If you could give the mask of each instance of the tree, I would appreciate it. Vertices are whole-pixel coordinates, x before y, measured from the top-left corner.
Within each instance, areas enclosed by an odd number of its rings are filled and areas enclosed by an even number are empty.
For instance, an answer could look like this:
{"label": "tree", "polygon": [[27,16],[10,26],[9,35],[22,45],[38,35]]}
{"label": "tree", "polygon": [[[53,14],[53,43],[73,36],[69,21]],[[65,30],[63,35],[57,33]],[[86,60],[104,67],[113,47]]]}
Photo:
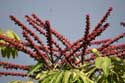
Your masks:
{"label": "tree", "polygon": [[[0,41],[1,51],[3,58],[10,58],[11,56],[16,59],[17,51],[21,51],[25,53],[35,60],[37,61],[37,63],[33,65],[22,65],[5,62],[0,61],[0,66],[6,69],[18,69],[22,70],[27,71],[27,73],[11,72],[0,72],[0,75],[8,75],[17,76],[28,77],[32,79],[34,79],[38,81],[38,83],[124,83],[125,81],[125,65],[124,61],[125,49],[125,44],[112,44],[115,42],[124,37],[125,37],[125,33],[122,33],[112,38],[100,40],[95,40],[96,37],[100,36],[102,32],[103,32],[109,27],[109,23],[105,23],[112,10],[111,6],[108,10],[92,31],[90,33],[90,17],[87,13],[86,18],[86,22],[85,31],[82,37],[72,43],[67,38],[63,36],[51,27],[50,23],[47,19],[45,22],[40,19],[37,15],[33,14],[31,16],[27,15],[25,17],[27,21],[39,34],[38,35],[37,33],[33,32],[30,28],[26,26],[19,20],[14,16],[12,14],[10,17],[12,21],[19,26],[22,30],[22,34],[25,39],[26,40],[21,40],[14,32],[10,31],[9,30],[9,34],[5,32],[6,33],[2,32],[0,35]],[[8,83],[33,83],[31,80],[26,82],[22,81],[12,81]],[[40,38],[39,33],[40,35],[44,36],[46,38],[46,42],[45,42]],[[91,46],[93,45],[97,45],[97,48],[92,48]],[[13,51],[11,50],[14,49]]]}

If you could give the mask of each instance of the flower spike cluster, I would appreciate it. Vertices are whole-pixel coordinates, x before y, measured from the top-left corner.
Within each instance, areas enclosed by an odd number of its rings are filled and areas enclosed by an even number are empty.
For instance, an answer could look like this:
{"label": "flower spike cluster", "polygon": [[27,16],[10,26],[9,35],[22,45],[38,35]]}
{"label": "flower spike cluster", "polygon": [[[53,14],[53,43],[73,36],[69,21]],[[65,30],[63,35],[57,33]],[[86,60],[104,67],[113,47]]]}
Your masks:
{"label": "flower spike cluster", "polygon": [[[112,7],[110,7],[99,22],[97,24],[92,31],[90,31],[91,27],[90,26],[90,17],[88,13],[86,16],[86,22],[85,31],[82,37],[77,40],[74,42],[69,41],[68,39],[52,28],[52,27],[49,21],[48,20],[44,21],[41,20],[38,16],[34,14],[30,15],[25,15],[25,18],[28,23],[32,26],[32,29],[23,23],[14,16],[12,14],[10,17],[11,20],[22,29],[22,34],[25,39],[26,40],[17,40],[7,37],[4,35],[0,34],[0,40],[3,40],[8,43],[4,43],[0,42],[0,46],[4,46],[14,48],[25,53],[35,60],[36,60],[39,62],[43,63],[43,67],[41,69],[45,70],[46,69],[54,68],[61,69],[65,65],[67,65],[73,68],[77,68],[79,65],[80,64],[84,64],[84,61],[90,61],[94,59],[95,57],[95,55],[91,54],[91,49],[93,49],[89,46],[96,45],[97,45],[97,49],[105,56],[109,56],[116,55],[119,57],[123,58],[124,55],[125,57],[125,43],[121,44],[118,44],[114,45],[113,43],[124,37],[125,37],[125,33],[121,33],[121,34],[113,38],[109,38],[101,40],[95,40],[96,38],[97,37],[101,35],[110,25],[109,23],[105,23],[107,19],[110,15],[112,11]],[[28,66],[13,64],[14,63],[2,62],[0,60],[0,66],[1,66],[6,69],[14,69],[29,70],[29,68]],[[0,75],[10,75],[23,76],[27,76],[24,74],[8,72],[0,72]],[[46,43],[42,39],[40,35],[41,35],[46,38]],[[121,22],[121,26],[125,26],[125,22]],[[90,57],[87,58],[85,57],[89,55]],[[35,31],[35,32],[32,30],[33,28]],[[58,43],[61,42],[62,44]]]}

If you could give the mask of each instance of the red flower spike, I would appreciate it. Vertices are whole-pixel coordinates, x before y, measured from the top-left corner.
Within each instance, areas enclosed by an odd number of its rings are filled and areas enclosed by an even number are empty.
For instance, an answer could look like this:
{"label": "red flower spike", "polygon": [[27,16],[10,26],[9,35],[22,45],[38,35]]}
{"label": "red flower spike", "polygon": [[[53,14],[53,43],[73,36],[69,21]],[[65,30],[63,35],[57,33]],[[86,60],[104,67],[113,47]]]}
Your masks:
{"label": "red flower spike", "polygon": [[[6,36],[0,34],[0,40],[3,40],[8,43],[4,43],[0,42],[0,46],[12,47],[29,55],[33,58],[39,62],[40,61],[44,62],[44,67],[40,69],[42,69],[46,70],[47,69],[54,68],[56,64],[57,65],[58,65],[57,69],[61,69],[63,65],[70,65],[70,67],[75,68],[79,67],[79,63],[82,63],[82,65],[84,61],[91,61],[95,59],[95,55],[91,54],[92,47],[91,49],[90,46],[93,45],[99,45],[100,47],[95,48],[101,52],[103,56],[112,56],[116,54],[118,57],[123,58],[124,58],[125,52],[125,44],[120,44],[116,45],[112,44],[125,36],[125,33],[123,33],[113,38],[111,38],[100,40],[94,40],[99,36],[109,27],[109,23],[105,23],[105,22],[111,13],[112,11],[112,7],[110,7],[107,12],[106,12],[102,18],[97,24],[92,31],[91,33],[90,30],[90,17],[87,13],[86,18],[86,23],[84,35],[79,39],[72,43],[68,39],[52,28],[52,27],[49,21],[43,21],[38,17],[34,14],[30,15],[32,16],[27,15],[25,16],[26,20],[32,27],[35,30],[41,35],[46,38],[47,44],[45,42],[45,45],[42,39],[41,39],[37,33],[33,32],[30,28],[26,26],[14,16],[10,15],[11,20],[15,22],[15,24],[16,24],[21,27],[23,36],[24,36],[25,40],[26,41],[18,41],[14,39],[6,37]],[[0,62],[3,68],[7,69],[11,69],[15,68],[25,70],[25,67],[20,65],[20,66],[16,64],[6,63]],[[1,74],[6,75],[21,76],[20,74],[16,73],[15,74],[10,72],[0,72],[0,76]],[[121,22],[121,25],[124,26],[125,22]],[[59,40],[62,44],[58,43]],[[86,57],[86,56],[90,56],[91,57]],[[24,76],[26,75],[21,75]]]}
{"label": "red flower spike", "polygon": [[12,68],[16,69],[29,70],[29,66],[17,64],[12,64],[14,63],[0,61],[0,65],[6,68],[8,68],[12,69],[10,68],[14,69]]}
{"label": "red flower spike", "polygon": [[123,33],[115,37],[111,40],[102,45],[100,49],[99,50],[101,51],[105,49],[111,44],[115,42],[124,37],[125,37],[125,33]]}
{"label": "red flower spike", "polygon": [[47,65],[48,66],[49,66],[51,65],[47,63],[50,63],[47,61],[50,61],[47,55],[39,49],[40,48],[36,45],[35,44],[30,37],[24,30],[23,33],[23,34],[27,41],[29,41],[29,44],[30,42],[36,52],[38,53],[38,57],[42,57],[42,58],[45,62]]}
{"label": "red flower spike", "polygon": [[[67,48],[71,47],[71,45],[70,41],[67,40],[69,39],[67,39],[59,33],[52,28],[51,29],[52,34],[56,36],[58,39],[59,40],[67,47],[69,47]],[[31,15],[35,18],[33,19],[37,19],[35,20],[38,21],[40,25],[38,25],[45,29],[45,27],[43,27],[44,22],[39,19],[35,14]]]}
{"label": "red flower spike", "polygon": [[3,72],[0,71],[0,76],[5,75],[6,76],[10,75],[8,76],[19,76],[24,77],[29,77],[33,78],[35,77],[31,75],[27,76],[27,74],[26,73],[22,73],[21,71],[21,73],[17,72],[5,72],[1,71]]}
{"label": "red flower spike", "polygon": [[[39,26],[41,25],[36,21],[34,20],[36,19],[33,19],[27,15],[25,16],[30,25],[32,25],[34,29],[35,29],[39,32],[41,32],[39,33],[46,37],[46,33],[43,29],[43,28],[40,27],[44,25]],[[52,43],[57,47],[57,49],[61,51],[62,50],[60,45],[59,44],[58,45],[56,41],[52,39]],[[48,52],[49,51],[47,46],[44,45],[44,47],[40,47],[44,50]],[[45,49],[46,49],[47,50],[45,50]],[[54,49],[53,48],[53,50],[54,50]]]}
{"label": "red flower spike", "polygon": [[110,6],[108,10],[99,22],[95,27],[94,31],[102,26],[103,23],[105,22],[112,11],[113,8],[111,7]]}
{"label": "red flower spike", "polygon": [[32,36],[33,36],[34,39],[38,41],[38,43],[41,43],[39,44],[43,46],[42,40],[31,30],[20,22],[16,17],[12,16],[10,16],[11,20],[13,20],[17,25],[18,23],[18,27],[19,25],[22,29],[23,30],[30,34]]}
{"label": "red flower spike", "polygon": [[46,29],[46,33],[47,43],[50,51],[50,55],[52,63],[53,63],[54,60],[52,59],[54,59],[53,55],[53,51],[52,48],[53,48],[52,43],[52,33],[50,29],[51,27],[49,21],[47,21],[49,20],[45,21],[45,25],[44,26]]}
{"label": "red flower spike", "polygon": [[89,42],[88,38],[90,27],[90,16],[88,15],[86,15],[86,26],[84,34],[84,41],[82,42],[83,44],[81,45],[83,45],[81,57],[82,64],[83,64],[85,53],[87,47],[90,43],[90,40]]}

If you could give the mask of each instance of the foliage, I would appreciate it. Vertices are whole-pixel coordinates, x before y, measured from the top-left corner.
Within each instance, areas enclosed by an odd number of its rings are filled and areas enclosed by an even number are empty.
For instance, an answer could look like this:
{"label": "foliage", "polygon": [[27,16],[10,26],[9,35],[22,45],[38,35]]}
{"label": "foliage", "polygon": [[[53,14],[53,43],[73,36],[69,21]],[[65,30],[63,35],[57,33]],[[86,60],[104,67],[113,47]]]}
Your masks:
{"label": "foliage", "polygon": [[[14,48],[8,47],[3,46],[5,44],[9,44],[5,41],[3,40],[0,40],[0,45],[1,43],[0,48],[0,50],[2,54],[2,57],[7,58],[13,57],[14,58],[17,56],[18,50]],[[17,40],[20,40],[19,36],[14,32],[12,30],[8,30],[5,32],[4,33],[1,29],[0,31],[0,34],[4,35],[10,38],[13,38]],[[2,45],[2,44],[3,44],[3,45]]]}
{"label": "foliage", "polygon": [[[95,80],[96,83],[124,83],[125,81],[124,75],[125,71],[125,64],[124,59],[122,59],[116,56],[112,56],[108,57],[107,56],[103,57],[99,56],[100,57],[96,57],[95,64],[95,68],[96,68],[94,72],[93,70],[93,74],[91,78],[94,80]],[[97,52],[99,53],[98,50]],[[101,53],[100,55],[102,55]],[[95,73],[97,74],[94,74]]]}
{"label": "foliage", "polygon": [[81,69],[81,71],[77,69],[72,69],[70,70],[64,70],[66,71],[62,70],[63,71],[58,70],[44,71],[43,72],[36,75],[36,79],[40,80],[39,81],[39,83],[61,83],[59,82],[64,83],[95,83],[89,79],[85,74],[84,71],[83,73]]}

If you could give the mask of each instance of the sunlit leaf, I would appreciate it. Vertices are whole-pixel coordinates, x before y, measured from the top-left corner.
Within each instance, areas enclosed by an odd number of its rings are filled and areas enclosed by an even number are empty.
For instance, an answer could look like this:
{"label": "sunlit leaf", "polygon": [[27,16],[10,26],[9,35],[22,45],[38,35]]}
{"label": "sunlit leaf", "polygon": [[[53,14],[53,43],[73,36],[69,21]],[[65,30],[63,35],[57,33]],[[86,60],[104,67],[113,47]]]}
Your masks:
{"label": "sunlit leaf", "polygon": [[63,82],[66,83],[70,83],[68,82],[70,77],[70,76],[72,72],[70,71],[65,71],[64,74]]}
{"label": "sunlit leaf", "polygon": [[105,76],[108,76],[110,71],[111,59],[107,57],[97,57],[95,63],[96,67],[102,69],[104,72]]}

